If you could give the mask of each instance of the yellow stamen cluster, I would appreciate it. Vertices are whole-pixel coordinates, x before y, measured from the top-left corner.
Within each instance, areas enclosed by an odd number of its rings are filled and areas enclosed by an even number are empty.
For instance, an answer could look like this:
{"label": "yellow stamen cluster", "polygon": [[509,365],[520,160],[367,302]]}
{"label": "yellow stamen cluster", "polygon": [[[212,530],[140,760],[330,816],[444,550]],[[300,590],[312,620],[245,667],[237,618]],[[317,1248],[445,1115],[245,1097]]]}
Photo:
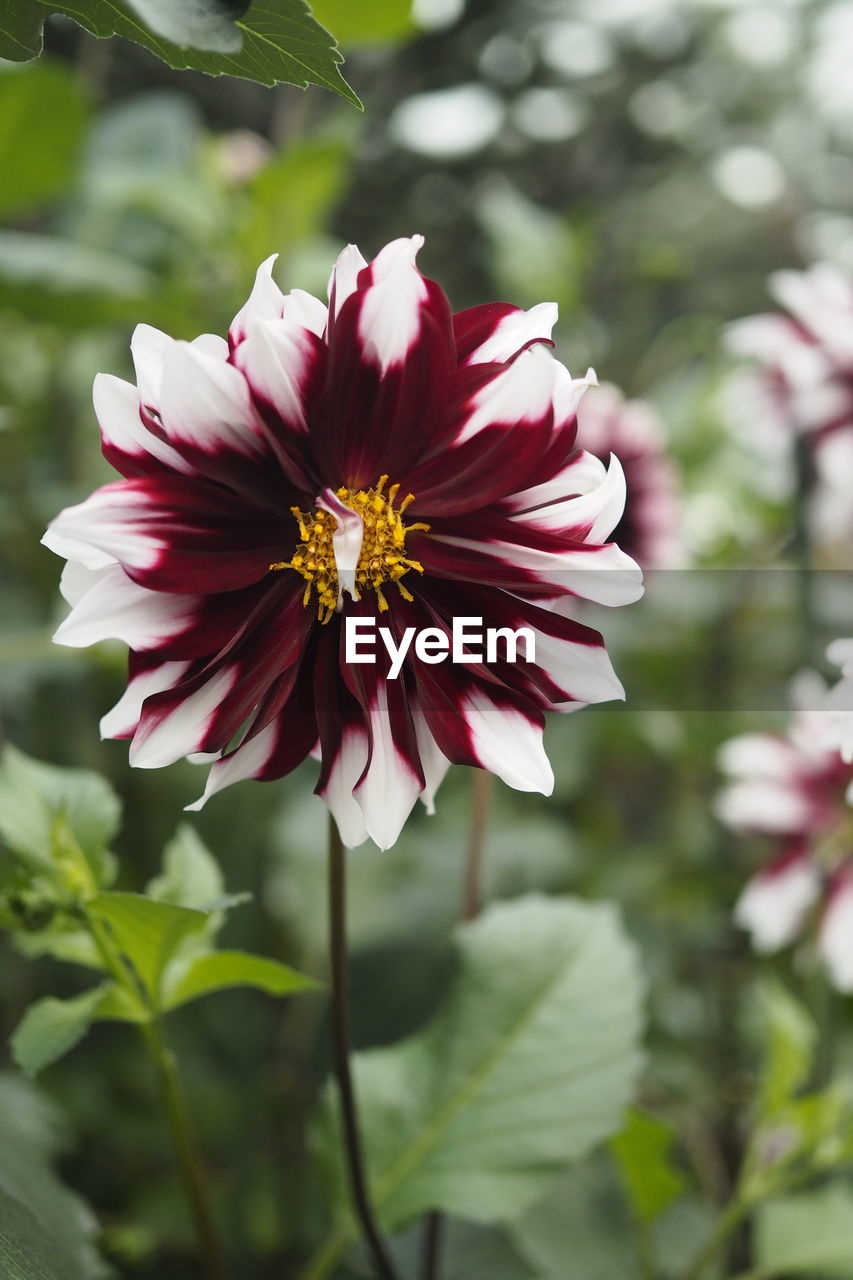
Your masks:
{"label": "yellow stamen cluster", "polygon": [[[372,488],[355,491],[342,487],[336,491],[341,502],[363,518],[363,541],[355,575],[357,599],[367,590],[375,591],[380,612],[389,608],[381,586],[393,581],[403,597],[410,601],[414,598],[400,580],[410,570],[423,573],[423,565],[405,556],[405,538],[407,531],[428,531],[429,525],[422,523],[405,524],[401,517],[415,498],[410,493],[395,507],[399,485],[393,485],[385,492],[388,476],[384,474]],[[339,586],[333,543],[337,522],[334,516],[321,507],[307,513],[294,506],[292,512],[299,528],[299,542],[291,559],[270,564],[270,570],[293,569],[307,580],[302,602],[307,608],[314,590],[317,596],[318,616],[323,624],[330,620],[338,606]]]}

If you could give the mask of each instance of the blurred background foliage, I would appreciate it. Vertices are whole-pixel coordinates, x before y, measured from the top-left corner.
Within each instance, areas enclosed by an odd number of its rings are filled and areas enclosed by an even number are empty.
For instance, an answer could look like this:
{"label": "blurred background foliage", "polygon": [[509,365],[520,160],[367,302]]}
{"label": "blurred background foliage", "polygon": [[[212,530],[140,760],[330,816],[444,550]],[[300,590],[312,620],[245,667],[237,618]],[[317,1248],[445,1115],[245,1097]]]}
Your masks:
{"label": "blurred background foliage", "polygon": [[[758,969],[728,918],[750,858],[709,816],[716,745],[740,729],[783,725],[788,677],[851,627],[851,599],[836,565],[793,538],[795,494],[769,477],[727,417],[721,388],[730,367],[719,340],[727,321],[767,308],[767,272],[821,257],[853,270],[853,3],[830,0],[422,0],[353,4],[324,0],[313,8],[345,47],[348,79],[366,106],[363,116],[333,94],[170,71],[139,46],[95,40],[66,19],[49,20],[40,62],[0,67],[0,574],[0,686],[5,736],[35,757],[101,770],[125,799],[121,885],[136,888],[158,870],[160,851],[202,785],[192,765],[131,773],[123,744],[98,742],[98,718],[120,696],[125,664],[121,646],[86,653],[51,647],[60,563],[38,544],[47,520],[112,475],[100,457],[89,389],[97,369],[129,376],[129,332],[141,320],[183,337],[223,330],[249,290],[257,263],[277,251],[279,282],[323,293],[332,256],[349,240],[369,256],[394,235],[425,234],[420,266],[444,285],[456,309],[486,300],[559,301],[558,353],[576,374],[587,368],[658,406],[683,488],[682,542],[693,569],[652,573],[646,602],[600,621],[627,691],[627,706],[583,712],[548,728],[558,787],[553,800],[498,791],[489,825],[486,894],[506,898],[530,889],[617,899],[639,944],[649,983],[650,1035],[642,1101],[672,1125],[687,1193],[655,1228],[668,1275],[696,1248],[739,1163],[758,1052],[752,1000]],[[254,1277],[291,1275],[322,1213],[305,1157],[305,1110],[324,1078],[329,1054],[322,997],[282,1005],[243,991],[191,1009],[176,1031],[227,1237]],[[197,1274],[147,1068],[122,1027],[99,1026],[74,1057],[45,1073],[44,1086],[72,1121],[63,1172],[99,1215],[105,1252],[123,1276],[184,1280]],[[459,910],[469,779],[458,769],[445,782],[434,819],[416,814],[393,851],[353,853],[354,1032],[359,1046],[385,1044],[418,1028],[440,1001],[452,962],[447,938]],[[324,973],[324,807],[311,795],[313,765],[276,785],[240,785],[194,820],[234,890],[255,895],[226,924],[225,942]],[[612,1167],[603,1156],[580,1167],[508,1235],[454,1226],[448,1278],[575,1280],[632,1276]],[[47,958],[33,964],[4,942],[0,984],[4,1041],[34,995],[76,993],[73,976]],[[823,567],[807,599],[798,571]],[[807,998],[809,980],[774,965]]]}

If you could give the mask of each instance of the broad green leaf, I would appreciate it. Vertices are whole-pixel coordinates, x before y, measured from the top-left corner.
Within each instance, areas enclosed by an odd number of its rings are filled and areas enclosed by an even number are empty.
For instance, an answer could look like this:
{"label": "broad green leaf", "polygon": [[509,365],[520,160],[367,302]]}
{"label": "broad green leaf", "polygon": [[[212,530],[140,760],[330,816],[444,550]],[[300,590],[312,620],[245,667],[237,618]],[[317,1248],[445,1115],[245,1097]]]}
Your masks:
{"label": "broad green leaf", "polygon": [[[546,1196],[508,1225],[509,1234],[520,1254],[542,1280],[602,1280],[638,1280],[633,1229],[624,1200],[612,1171],[602,1157],[598,1156],[584,1161],[567,1171],[555,1182]],[[573,1272],[567,1274],[567,1261],[571,1257]]]}
{"label": "broad green leaf", "polygon": [[0,213],[6,215],[28,210],[62,195],[70,185],[75,171],[76,155],[89,115],[86,99],[75,76],[62,66],[44,62],[36,68],[8,68],[0,73],[0,172],[4,173],[0,193]]}
{"label": "broad green leaf", "polygon": [[627,1192],[634,1215],[641,1223],[648,1223],[664,1211],[684,1190],[684,1177],[672,1162],[671,1151],[675,1134],[668,1125],[648,1113],[633,1108],[629,1111],[626,1126],[611,1140],[610,1147]]}
{"label": "broad green leaf", "polygon": [[220,53],[178,45],[146,27],[121,0],[6,0],[0,15],[0,56],[17,62],[38,56],[43,46],[43,20],[57,12],[72,18],[96,37],[105,37],[117,34],[141,44],[175,69],[196,69],[212,75],[230,74],[270,85],[285,81],[305,88],[310,82],[335,91],[357,106],[362,105],[339,72],[340,55],[331,36],[314,20],[305,0],[256,0],[235,24],[243,43],[238,52]]}
{"label": "broad green leaf", "polygon": [[221,53],[236,53],[242,48],[242,35],[233,21],[249,8],[249,0],[158,0],[127,0],[128,5],[154,33],[176,44]]}
{"label": "broad green leaf", "polygon": [[835,1184],[816,1191],[781,1197],[760,1205],[755,1214],[755,1255],[756,1275],[765,1278],[780,1276],[806,1276],[811,1280],[821,1277],[836,1277],[840,1280],[850,1280],[853,1255],[853,1191],[847,1186]]}
{"label": "broad green leaf", "polygon": [[311,8],[318,21],[333,34],[340,45],[349,46],[386,43],[400,39],[414,31],[411,0],[361,0],[357,5],[348,0],[311,0]]}
{"label": "broad green leaf", "polygon": [[[430,1209],[443,1209],[482,1223],[512,1218],[547,1190],[555,1175],[617,1128],[638,1070],[641,988],[636,955],[611,908],[531,895],[490,909],[458,932],[459,967],[445,1005],[425,1031],[395,1046],[355,1056],[354,1065],[374,1201],[387,1230],[394,1231]],[[329,1096],[326,1117],[337,1115]]]}
{"label": "broad green leaf", "polygon": [[5,1280],[94,1280],[107,1274],[92,1245],[96,1227],[93,1217],[81,1201],[64,1187],[51,1168],[63,1133],[57,1112],[35,1088],[15,1075],[0,1076],[0,1275]]}
{"label": "broad green leaf", "polygon": [[807,1080],[811,1070],[816,1043],[816,1029],[807,1012],[777,983],[766,981],[759,989],[759,1000],[764,1023],[764,1058],[758,1102],[758,1114],[763,1119],[772,1119],[789,1101]]}
{"label": "broad green leaf", "polygon": [[162,1008],[169,1010],[203,996],[225,989],[244,986],[254,987],[273,996],[281,996],[317,988],[317,983],[278,961],[237,951],[220,951],[196,957],[173,984],[166,981]]}
{"label": "broad green leaf", "polygon": [[11,1046],[14,1059],[27,1076],[32,1076],[63,1056],[83,1038],[95,1017],[95,1011],[103,999],[105,987],[97,987],[74,998],[65,1000],[47,997],[38,1001],[27,1010],[12,1037]]}
{"label": "broad green leaf", "polygon": [[225,884],[219,865],[194,828],[183,822],[165,847],[163,853],[163,872],[146,885],[146,894],[151,898],[178,906],[208,910],[212,909],[225,895]]}
{"label": "broad green leaf", "polygon": [[120,801],[105,779],[88,771],[62,768],[41,763],[8,745],[0,758],[0,834],[12,852],[33,869],[53,872],[62,858],[74,860],[75,847],[83,855],[97,886],[109,883],[114,873],[113,863],[105,847],[119,828],[121,813]]}
{"label": "broad green leaf", "polygon": [[88,904],[90,914],[107,925],[113,945],[129,960],[138,976],[145,992],[155,1008],[159,1007],[161,979],[165,969],[185,940],[204,929],[209,917],[207,913],[153,900],[137,894],[112,892],[99,895]]}

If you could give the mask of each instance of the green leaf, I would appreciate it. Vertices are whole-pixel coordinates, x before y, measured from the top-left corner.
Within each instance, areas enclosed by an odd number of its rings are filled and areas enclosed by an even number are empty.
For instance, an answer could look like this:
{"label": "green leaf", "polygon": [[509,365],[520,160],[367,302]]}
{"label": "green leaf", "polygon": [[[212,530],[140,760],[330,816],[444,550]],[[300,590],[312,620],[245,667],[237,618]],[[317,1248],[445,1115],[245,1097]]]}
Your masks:
{"label": "green leaf", "polygon": [[333,33],[338,43],[342,45],[353,46],[391,42],[402,38],[415,30],[411,12],[412,6],[411,0],[361,0],[357,5],[348,0],[311,0],[312,11],[320,23]]}
{"label": "green leaf", "polygon": [[764,1060],[757,1108],[760,1119],[771,1119],[781,1111],[808,1078],[811,1071],[817,1036],[813,1021],[803,1007],[792,998],[779,983],[768,981],[759,988],[759,999],[764,1025]]}
{"label": "green leaf", "polygon": [[163,1009],[170,1010],[205,995],[229,988],[247,986],[256,988],[276,997],[317,988],[319,984],[278,961],[238,951],[219,951],[196,957],[174,983],[166,982],[163,998]]}
{"label": "green leaf", "polygon": [[95,1011],[103,999],[105,987],[97,987],[74,998],[65,1000],[47,997],[38,1001],[27,1010],[12,1037],[11,1046],[14,1059],[27,1076],[32,1076],[63,1056],[83,1038],[95,1017]]}
{"label": "green leaf", "polygon": [[165,847],[163,853],[163,872],[146,885],[146,895],[156,900],[183,907],[210,910],[225,896],[224,878],[216,860],[193,827],[183,822]]}
{"label": "green leaf", "polygon": [[209,918],[207,913],[156,901],[137,894],[113,892],[99,895],[88,904],[89,914],[108,925],[112,942],[130,962],[155,1009],[159,1007],[161,979],[166,967],[175,956],[184,941],[205,928]]}
{"label": "green leaf", "polygon": [[600,1156],[594,1156],[565,1172],[553,1185],[547,1195],[509,1225],[509,1233],[519,1252],[541,1280],[567,1280],[567,1258],[572,1260],[572,1280],[636,1280],[635,1247],[631,1221],[612,1170]]}
{"label": "green leaf", "polygon": [[[459,968],[447,1001],[431,1025],[411,1039],[388,1048],[355,1056],[354,1066],[374,1200],[386,1229],[392,1232],[430,1209],[444,1209],[479,1222],[494,1222],[515,1216],[547,1189],[555,1175],[617,1128],[639,1066],[640,983],[636,956],[610,907],[531,896],[493,907],[458,932]],[[329,1134],[336,1113],[330,1096],[325,1109]],[[338,1174],[337,1200],[343,1206],[344,1194]]]}
{"label": "green leaf", "polygon": [[333,90],[358,107],[361,103],[338,71],[342,59],[331,36],[313,19],[305,0],[256,0],[236,25],[243,42],[239,52],[220,53],[179,46],[146,27],[118,0],[6,0],[0,19],[0,57],[21,61],[40,55],[43,43],[42,29],[45,18],[54,13],[65,14],[98,38],[118,34],[145,46],[174,69],[192,68],[213,75],[229,74],[271,85],[282,81],[304,87],[311,83]]}
{"label": "green leaf", "polygon": [[109,884],[114,874],[114,865],[105,848],[120,826],[121,803],[105,779],[88,771],[55,767],[34,760],[8,745],[0,758],[0,833],[10,850],[34,870],[56,872],[58,861],[74,859],[76,849],[83,856],[97,885]]}
{"label": "green leaf", "polygon": [[57,1178],[52,1167],[63,1132],[58,1113],[36,1089],[15,1075],[0,1075],[0,1275],[5,1280],[93,1280],[106,1274],[93,1246],[96,1224],[90,1212]]}
{"label": "green leaf", "polygon": [[819,1276],[849,1280],[853,1255],[853,1194],[849,1187],[835,1184],[817,1191],[782,1197],[769,1201],[757,1209],[755,1219],[755,1259],[757,1276],[766,1277],[803,1275],[815,1280]]}
{"label": "green leaf", "polygon": [[610,1148],[625,1186],[634,1215],[642,1223],[648,1223],[658,1216],[682,1193],[685,1184],[683,1176],[672,1162],[671,1151],[675,1135],[669,1126],[657,1118],[633,1107],[629,1112],[627,1125],[610,1141]]}
{"label": "green leaf", "polygon": [[76,169],[76,155],[89,115],[87,102],[76,78],[62,66],[46,62],[35,68],[8,68],[0,73],[0,171],[4,175],[0,193],[0,214],[20,213],[63,195],[72,182]]}

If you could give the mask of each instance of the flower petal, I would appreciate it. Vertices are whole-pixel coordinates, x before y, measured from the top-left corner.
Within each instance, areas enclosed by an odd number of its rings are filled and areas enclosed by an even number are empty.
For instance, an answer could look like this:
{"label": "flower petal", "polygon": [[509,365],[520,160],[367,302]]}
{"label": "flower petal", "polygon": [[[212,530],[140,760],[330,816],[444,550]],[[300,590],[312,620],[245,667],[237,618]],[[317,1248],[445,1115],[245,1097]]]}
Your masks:
{"label": "flower petal", "polygon": [[117,560],[133,580],[154,590],[193,593],[230,591],[262,580],[287,544],[291,533],[281,516],[233,500],[223,490],[200,479],[162,476],[120,481],[104,486],[79,505],[65,509],[53,520],[42,542],[58,554],[97,569]]}
{"label": "flower petal", "polygon": [[546,302],[538,304],[527,311],[509,304],[494,303],[473,307],[455,314],[453,319],[459,364],[474,364],[486,362],[506,363],[532,343],[550,341],[553,327],[559,317],[557,303]]}
{"label": "flower petal", "polygon": [[154,666],[132,660],[128,686],[119,701],[100,721],[101,737],[107,739],[130,738],[138,727],[144,701],[148,697],[172,688],[181,681],[190,666],[190,662],[180,661],[157,662]]}
{"label": "flower petal", "polygon": [[807,916],[820,894],[820,876],[812,860],[799,846],[777,859],[748,881],[734,908],[734,920],[750,934],[754,950],[763,953],[774,952],[796,940],[802,931]]}

